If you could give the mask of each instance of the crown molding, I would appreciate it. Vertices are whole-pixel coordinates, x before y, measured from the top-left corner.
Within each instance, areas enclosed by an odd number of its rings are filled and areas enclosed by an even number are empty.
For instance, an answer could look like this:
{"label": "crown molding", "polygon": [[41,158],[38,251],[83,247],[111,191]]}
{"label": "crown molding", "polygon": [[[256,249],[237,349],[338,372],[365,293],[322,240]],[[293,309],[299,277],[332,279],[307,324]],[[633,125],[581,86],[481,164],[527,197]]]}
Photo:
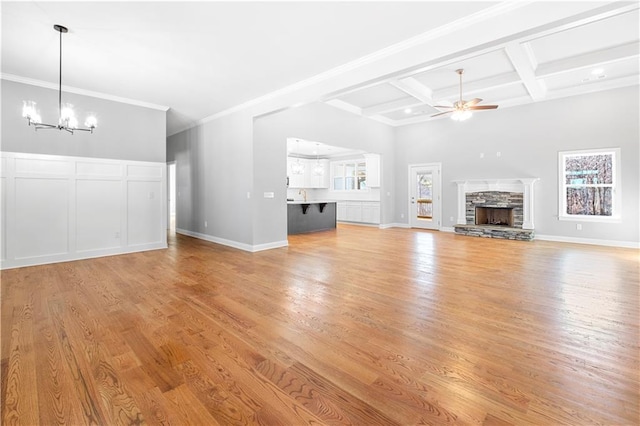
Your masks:
{"label": "crown molding", "polygon": [[[63,85],[62,87],[62,91],[111,101],[133,105],[158,110],[166,112],[170,107],[132,99],[82,89]],[[0,76],[2,80],[10,81],[51,89],[58,90],[59,86],[57,84],[45,81],[4,73],[3,72]]]}

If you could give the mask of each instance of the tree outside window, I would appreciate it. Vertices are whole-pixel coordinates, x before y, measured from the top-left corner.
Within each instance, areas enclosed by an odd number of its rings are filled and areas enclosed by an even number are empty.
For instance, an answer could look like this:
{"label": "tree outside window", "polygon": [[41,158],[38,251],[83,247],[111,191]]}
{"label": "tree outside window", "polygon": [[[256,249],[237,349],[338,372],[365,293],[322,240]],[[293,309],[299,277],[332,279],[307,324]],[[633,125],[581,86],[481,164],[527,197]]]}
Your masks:
{"label": "tree outside window", "polygon": [[560,190],[560,207],[559,218],[563,219],[598,220],[606,221],[619,218],[619,183],[618,174],[619,148],[610,150],[576,151],[560,152],[559,160],[561,181]]}

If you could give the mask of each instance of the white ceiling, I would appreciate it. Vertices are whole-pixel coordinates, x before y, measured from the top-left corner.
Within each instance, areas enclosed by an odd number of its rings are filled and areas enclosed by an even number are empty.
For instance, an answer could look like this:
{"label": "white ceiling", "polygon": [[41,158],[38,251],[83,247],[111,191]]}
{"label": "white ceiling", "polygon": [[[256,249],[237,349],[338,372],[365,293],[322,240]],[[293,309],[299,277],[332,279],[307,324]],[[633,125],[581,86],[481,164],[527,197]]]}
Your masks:
{"label": "white ceiling", "polygon": [[[47,86],[57,84],[58,33],[53,30],[53,24],[63,24],[71,30],[64,37],[64,61],[63,84],[71,90],[167,108],[167,131],[169,135],[206,119],[304,81],[333,81],[332,89],[305,99],[309,102],[317,100],[395,126],[426,120],[437,111],[432,105],[455,101],[458,96],[458,68],[464,68],[464,98],[483,97],[483,104],[499,104],[501,108],[565,96],[639,84],[638,2],[519,2],[457,2],[453,1],[373,2],[80,2],[2,2],[2,78]],[[602,73],[591,75],[593,68],[603,68]],[[518,21],[518,13],[527,20]]]}

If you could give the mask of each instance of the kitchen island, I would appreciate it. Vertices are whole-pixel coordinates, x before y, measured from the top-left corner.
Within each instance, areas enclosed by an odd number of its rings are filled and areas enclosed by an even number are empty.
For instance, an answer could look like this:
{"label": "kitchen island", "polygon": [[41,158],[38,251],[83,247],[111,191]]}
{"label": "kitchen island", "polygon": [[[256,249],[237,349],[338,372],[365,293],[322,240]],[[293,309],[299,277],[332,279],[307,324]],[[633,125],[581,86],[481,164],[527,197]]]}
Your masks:
{"label": "kitchen island", "polygon": [[295,234],[333,229],[336,228],[336,201],[287,201],[288,234]]}

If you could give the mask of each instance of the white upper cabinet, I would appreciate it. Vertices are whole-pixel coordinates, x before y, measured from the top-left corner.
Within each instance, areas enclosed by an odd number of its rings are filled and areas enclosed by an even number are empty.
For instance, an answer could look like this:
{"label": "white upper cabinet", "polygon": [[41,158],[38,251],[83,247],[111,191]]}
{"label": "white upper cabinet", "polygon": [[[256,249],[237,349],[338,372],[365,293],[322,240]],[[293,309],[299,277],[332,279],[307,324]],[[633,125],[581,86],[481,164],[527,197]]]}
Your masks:
{"label": "white upper cabinet", "polygon": [[329,161],[325,159],[318,160],[307,160],[307,167],[305,171],[307,178],[306,183],[308,188],[329,188],[330,174],[330,168]]}
{"label": "white upper cabinet", "polygon": [[[304,188],[305,180],[305,174],[307,167],[305,160],[291,157],[287,157],[287,176],[289,180],[289,188]],[[302,173],[295,173],[296,168],[301,169]]]}
{"label": "white upper cabinet", "polygon": [[[330,168],[329,161],[325,159],[307,159],[287,157],[287,175],[289,179],[289,188],[329,188],[330,172]],[[297,170],[302,169],[302,173],[293,173]]]}
{"label": "white upper cabinet", "polygon": [[366,183],[367,181],[367,186],[371,188],[380,187],[381,183],[380,164],[380,155],[376,154],[369,154],[364,154],[366,165],[366,172],[367,176]]}

